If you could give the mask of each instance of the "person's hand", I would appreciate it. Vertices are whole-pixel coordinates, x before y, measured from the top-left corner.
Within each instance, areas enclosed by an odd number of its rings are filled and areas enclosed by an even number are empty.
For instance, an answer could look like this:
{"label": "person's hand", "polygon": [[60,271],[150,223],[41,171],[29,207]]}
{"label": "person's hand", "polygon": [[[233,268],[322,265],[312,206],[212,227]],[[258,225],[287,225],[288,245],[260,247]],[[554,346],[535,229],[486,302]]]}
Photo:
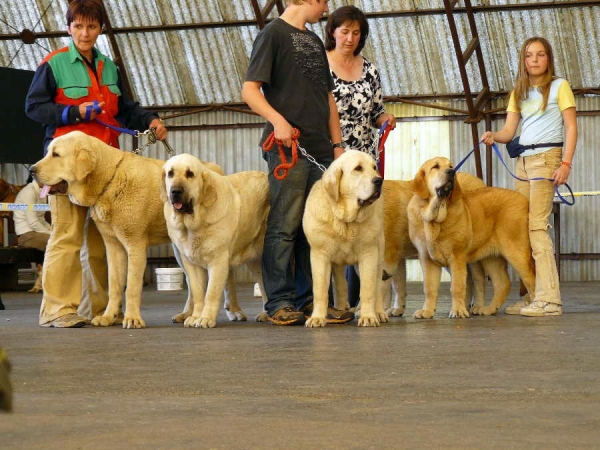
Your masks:
{"label": "person's hand", "polygon": [[104,113],[103,108],[106,102],[101,102],[96,105],[102,110],[100,112],[96,112],[96,109],[94,109],[94,102],[85,102],[80,104],[78,108],[81,119],[85,120],[87,109],[90,106],[90,115],[88,121],[92,121],[99,115]]}
{"label": "person's hand", "polygon": [[149,128],[156,128],[155,132],[157,139],[162,141],[162,140],[166,139],[167,135],[167,128],[163,125],[163,121],[158,118],[154,118],[156,119],[153,119],[149,126]]}
{"label": "person's hand", "polygon": [[292,143],[293,127],[285,120],[280,123],[274,125],[274,135],[275,139],[281,141],[285,147],[291,147]]}
{"label": "person's hand", "polygon": [[490,131],[486,131],[481,137],[480,139],[483,143],[487,145],[491,145],[494,144],[494,133]]}
{"label": "person's hand", "polygon": [[561,164],[557,170],[554,173],[552,177],[554,180],[554,185],[559,186],[565,184],[567,181],[571,171],[571,169],[568,165]]}
{"label": "person's hand", "polygon": [[387,113],[385,113],[380,116],[382,120],[381,121],[382,126],[384,122],[387,121],[392,130],[394,130],[396,126],[396,118],[393,114]]}

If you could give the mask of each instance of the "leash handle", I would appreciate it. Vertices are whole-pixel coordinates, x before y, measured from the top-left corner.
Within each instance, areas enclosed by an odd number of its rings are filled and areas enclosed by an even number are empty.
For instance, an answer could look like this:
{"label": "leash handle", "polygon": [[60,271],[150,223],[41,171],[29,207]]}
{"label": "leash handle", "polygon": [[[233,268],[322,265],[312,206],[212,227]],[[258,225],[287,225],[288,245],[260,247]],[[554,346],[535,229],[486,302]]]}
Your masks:
{"label": "leash handle", "polygon": [[[540,181],[544,180],[554,182],[554,179],[552,178],[537,177],[529,179],[524,179],[514,175],[508,167],[502,156],[500,151],[495,143],[493,143],[492,147],[494,151],[506,169],[512,177],[520,181],[528,182],[531,181]],[[566,198],[561,195],[558,189],[558,186],[555,186],[555,190],[556,194],[561,201],[567,205],[571,206],[575,204],[575,197],[573,196],[573,192],[570,186],[566,183],[564,184],[571,194],[572,200],[571,202],[567,201]]]}
{"label": "leash handle", "polygon": [[280,160],[282,161],[274,170],[274,177],[279,180],[283,180],[287,177],[289,170],[297,164],[298,159],[298,155],[297,151],[298,147],[298,140],[300,133],[297,128],[293,128],[291,149],[292,151],[292,160],[288,162],[285,154],[283,142],[280,140],[275,138],[274,131],[270,134],[262,145],[263,151],[270,151],[276,142],[278,147]]}

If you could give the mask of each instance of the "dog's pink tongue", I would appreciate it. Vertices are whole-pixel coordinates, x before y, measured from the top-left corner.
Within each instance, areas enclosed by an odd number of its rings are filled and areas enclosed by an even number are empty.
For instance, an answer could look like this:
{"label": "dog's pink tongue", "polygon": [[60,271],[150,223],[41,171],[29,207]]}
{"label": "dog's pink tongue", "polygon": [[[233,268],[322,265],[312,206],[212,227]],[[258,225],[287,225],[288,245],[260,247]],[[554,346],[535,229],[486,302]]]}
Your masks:
{"label": "dog's pink tongue", "polygon": [[183,205],[181,202],[175,202],[173,205],[176,210],[178,210],[182,209]]}
{"label": "dog's pink tongue", "polygon": [[50,192],[51,186],[47,185],[44,185],[40,192],[40,196],[41,198],[45,198],[48,194]]}

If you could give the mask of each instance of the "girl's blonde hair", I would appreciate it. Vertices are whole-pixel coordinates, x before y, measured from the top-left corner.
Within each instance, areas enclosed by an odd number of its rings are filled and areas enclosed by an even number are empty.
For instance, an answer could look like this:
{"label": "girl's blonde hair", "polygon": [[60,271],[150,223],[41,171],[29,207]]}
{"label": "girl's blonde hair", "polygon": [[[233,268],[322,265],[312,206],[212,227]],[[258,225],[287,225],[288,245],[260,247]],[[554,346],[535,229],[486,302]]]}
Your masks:
{"label": "girl's blonde hair", "polygon": [[546,109],[549,95],[551,82],[555,79],[554,68],[554,60],[552,47],[548,41],[544,38],[535,36],[528,39],[524,42],[520,50],[518,72],[513,91],[517,104],[522,99],[527,99],[529,95],[529,91],[531,87],[525,61],[528,47],[535,42],[540,42],[543,46],[547,56],[548,64],[547,70],[540,82],[538,88],[543,97],[542,112]]}

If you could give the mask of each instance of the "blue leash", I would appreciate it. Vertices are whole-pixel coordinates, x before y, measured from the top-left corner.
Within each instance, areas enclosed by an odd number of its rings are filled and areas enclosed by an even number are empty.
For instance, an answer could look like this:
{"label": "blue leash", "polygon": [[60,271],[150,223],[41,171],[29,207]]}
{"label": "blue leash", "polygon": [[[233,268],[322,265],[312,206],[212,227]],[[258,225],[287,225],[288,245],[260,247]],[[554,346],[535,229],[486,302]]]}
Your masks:
{"label": "blue leash", "polygon": [[[512,173],[503,158],[495,142],[492,147],[497,156],[508,172],[512,177],[520,181],[528,182],[531,181],[537,181],[546,180],[552,182],[554,181],[554,179],[539,177],[534,178],[530,179],[525,179],[518,177]],[[555,186],[555,190],[556,194],[561,201],[565,204],[570,206],[574,205],[575,201],[575,196],[573,195],[573,191],[569,185],[566,182],[564,185],[568,190],[572,199],[571,203],[564,197],[560,193],[557,186]],[[475,147],[455,166],[454,170],[458,171],[460,168],[477,148]],[[481,140],[479,144],[483,143]]]}
{"label": "blue leash", "polygon": [[[140,137],[140,132],[136,130],[132,130],[125,128],[117,127],[106,123],[102,121],[97,118],[93,119],[100,124],[104,126],[119,132],[122,133],[128,134],[135,137]],[[84,121],[89,122],[90,120],[92,110],[97,114],[101,113],[102,110],[100,106],[98,101],[93,101],[93,105],[87,106]]]}
{"label": "blue leash", "polygon": [[[143,132],[115,126],[108,124],[100,120],[97,117],[93,120],[102,125],[118,132],[127,134],[137,138],[146,135],[148,140],[144,146],[132,151],[134,153],[139,155],[147,146],[154,144],[157,140],[155,132],[155,128],[150,129]],[[91,117],[92,110],[98,114],[102,111],[98,101],[93,101],[93,105],[87,106],[84,121],[89,122]],[[166,150],[169,157],[175,156],[175,152],[166,139],[163,139],[162,142]],[[67,108],[63,114],[63,122],[65,119]]]}

